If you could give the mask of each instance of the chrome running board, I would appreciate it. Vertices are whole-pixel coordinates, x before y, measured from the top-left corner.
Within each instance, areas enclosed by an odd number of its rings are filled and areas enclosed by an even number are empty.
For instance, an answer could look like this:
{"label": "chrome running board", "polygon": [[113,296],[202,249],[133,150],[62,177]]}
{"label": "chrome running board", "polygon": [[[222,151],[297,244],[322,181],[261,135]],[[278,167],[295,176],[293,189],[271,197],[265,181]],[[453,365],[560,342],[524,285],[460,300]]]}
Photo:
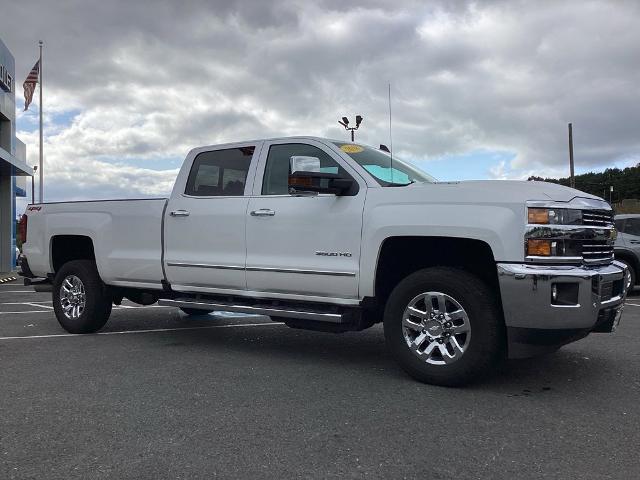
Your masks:
{"label": "chrome running board", "polygon": [[317,311],[298,308],[293,309],[287,308],[276,307],[265,305],[244,305],[202,300],[194,300],[186,298],[182,299],[159,299],[158,305],[207,310],[223,311],[252,314],[289,318],[310,320],[338,324],[343,323],[343,315],[340,313],[328,313]]}

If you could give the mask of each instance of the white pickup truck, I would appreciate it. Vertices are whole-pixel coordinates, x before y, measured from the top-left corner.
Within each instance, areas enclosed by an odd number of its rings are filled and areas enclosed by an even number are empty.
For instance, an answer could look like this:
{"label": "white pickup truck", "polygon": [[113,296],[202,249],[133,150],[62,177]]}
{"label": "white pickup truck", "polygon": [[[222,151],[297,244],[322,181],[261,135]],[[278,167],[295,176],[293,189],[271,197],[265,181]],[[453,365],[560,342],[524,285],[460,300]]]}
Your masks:
{"label": "white pickup truck", "polygon": [[503,357],[520,358],[551,351],[594,332],[612,332],[619,322],[626,292],[624,265],[613,260],[615,233],[611,208],[600,198],[551,183],[507,181],[438,182],[418,169],[370,146],[312,137],[297,137],[251,141],[198,148],[188,153],[169,199],[149,199],[29,204],[21,225],[24,242],[21,265],[26,284],[51,290],[58,322],[70,333],[97,332],[108,320],[112,306],[127,298],[138,303],[172,305],[191,315],[215,310],[265,314],[292,327],[334,332],[361,330],[383,321],[387,346],[403,368],[419,381],[445,385],[460,385],[488,373]]}

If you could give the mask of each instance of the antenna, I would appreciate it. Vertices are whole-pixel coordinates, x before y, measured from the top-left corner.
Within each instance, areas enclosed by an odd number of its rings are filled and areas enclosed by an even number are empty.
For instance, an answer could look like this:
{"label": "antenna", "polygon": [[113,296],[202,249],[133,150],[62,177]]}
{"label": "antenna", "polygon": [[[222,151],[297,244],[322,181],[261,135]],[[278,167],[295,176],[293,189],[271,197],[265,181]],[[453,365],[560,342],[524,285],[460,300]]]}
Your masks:
{"label": "antenna", "polygon": [[391,99],[391,85],[392,84],[388,83],[388,97],[389,119],[389,139],[390,147],[389,151],[390,155],[390,165],[391,179],[391,183],[393,183],[393,154],[392,131],[392,122]]}

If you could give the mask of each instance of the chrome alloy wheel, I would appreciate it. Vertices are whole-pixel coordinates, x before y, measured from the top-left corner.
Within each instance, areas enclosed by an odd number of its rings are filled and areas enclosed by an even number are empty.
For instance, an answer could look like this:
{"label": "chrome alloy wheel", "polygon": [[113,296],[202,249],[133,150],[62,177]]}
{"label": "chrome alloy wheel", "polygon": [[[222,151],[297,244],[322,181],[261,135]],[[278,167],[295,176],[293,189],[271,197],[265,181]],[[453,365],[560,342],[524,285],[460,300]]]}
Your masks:
{"label": "chrome alloy wheel", "polygon": [[419,358],[427,363],[437,365],[451,364],[460,359],[468,347],[471,336],[471,329],[468,315],[461,305],[452,297],[441,292],[425,292],[415,297],[410,301],[403,314],[402,324],[404,337],[408,347]]}
{"label": "chrome alloy wheel", "polygon": [[70,319],[78,319],[82,314],[86,305],[86,298],[84,285],[80,279],[74,275],[68,275],[63,281],[60,290],[60,304],[65,316]]}
{"label": "chrome alloy wheel", "polygon": [[625,290],[630,293],[633,287],[632,282],[632,276],[630,268],[628,266],[625,272],[625,285],[626,289]]}

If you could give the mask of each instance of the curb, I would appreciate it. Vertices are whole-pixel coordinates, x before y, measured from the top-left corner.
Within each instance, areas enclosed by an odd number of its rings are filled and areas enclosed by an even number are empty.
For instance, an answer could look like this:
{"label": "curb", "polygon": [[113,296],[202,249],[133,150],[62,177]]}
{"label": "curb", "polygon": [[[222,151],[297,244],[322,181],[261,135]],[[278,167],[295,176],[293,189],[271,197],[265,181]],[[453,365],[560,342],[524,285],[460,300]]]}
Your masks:
{"label": "curb", "polygon": [[11,275],[9,276],[4,276],[0,277],[0,284],[11,282],[17,280],[18,277],[16,276]]}

